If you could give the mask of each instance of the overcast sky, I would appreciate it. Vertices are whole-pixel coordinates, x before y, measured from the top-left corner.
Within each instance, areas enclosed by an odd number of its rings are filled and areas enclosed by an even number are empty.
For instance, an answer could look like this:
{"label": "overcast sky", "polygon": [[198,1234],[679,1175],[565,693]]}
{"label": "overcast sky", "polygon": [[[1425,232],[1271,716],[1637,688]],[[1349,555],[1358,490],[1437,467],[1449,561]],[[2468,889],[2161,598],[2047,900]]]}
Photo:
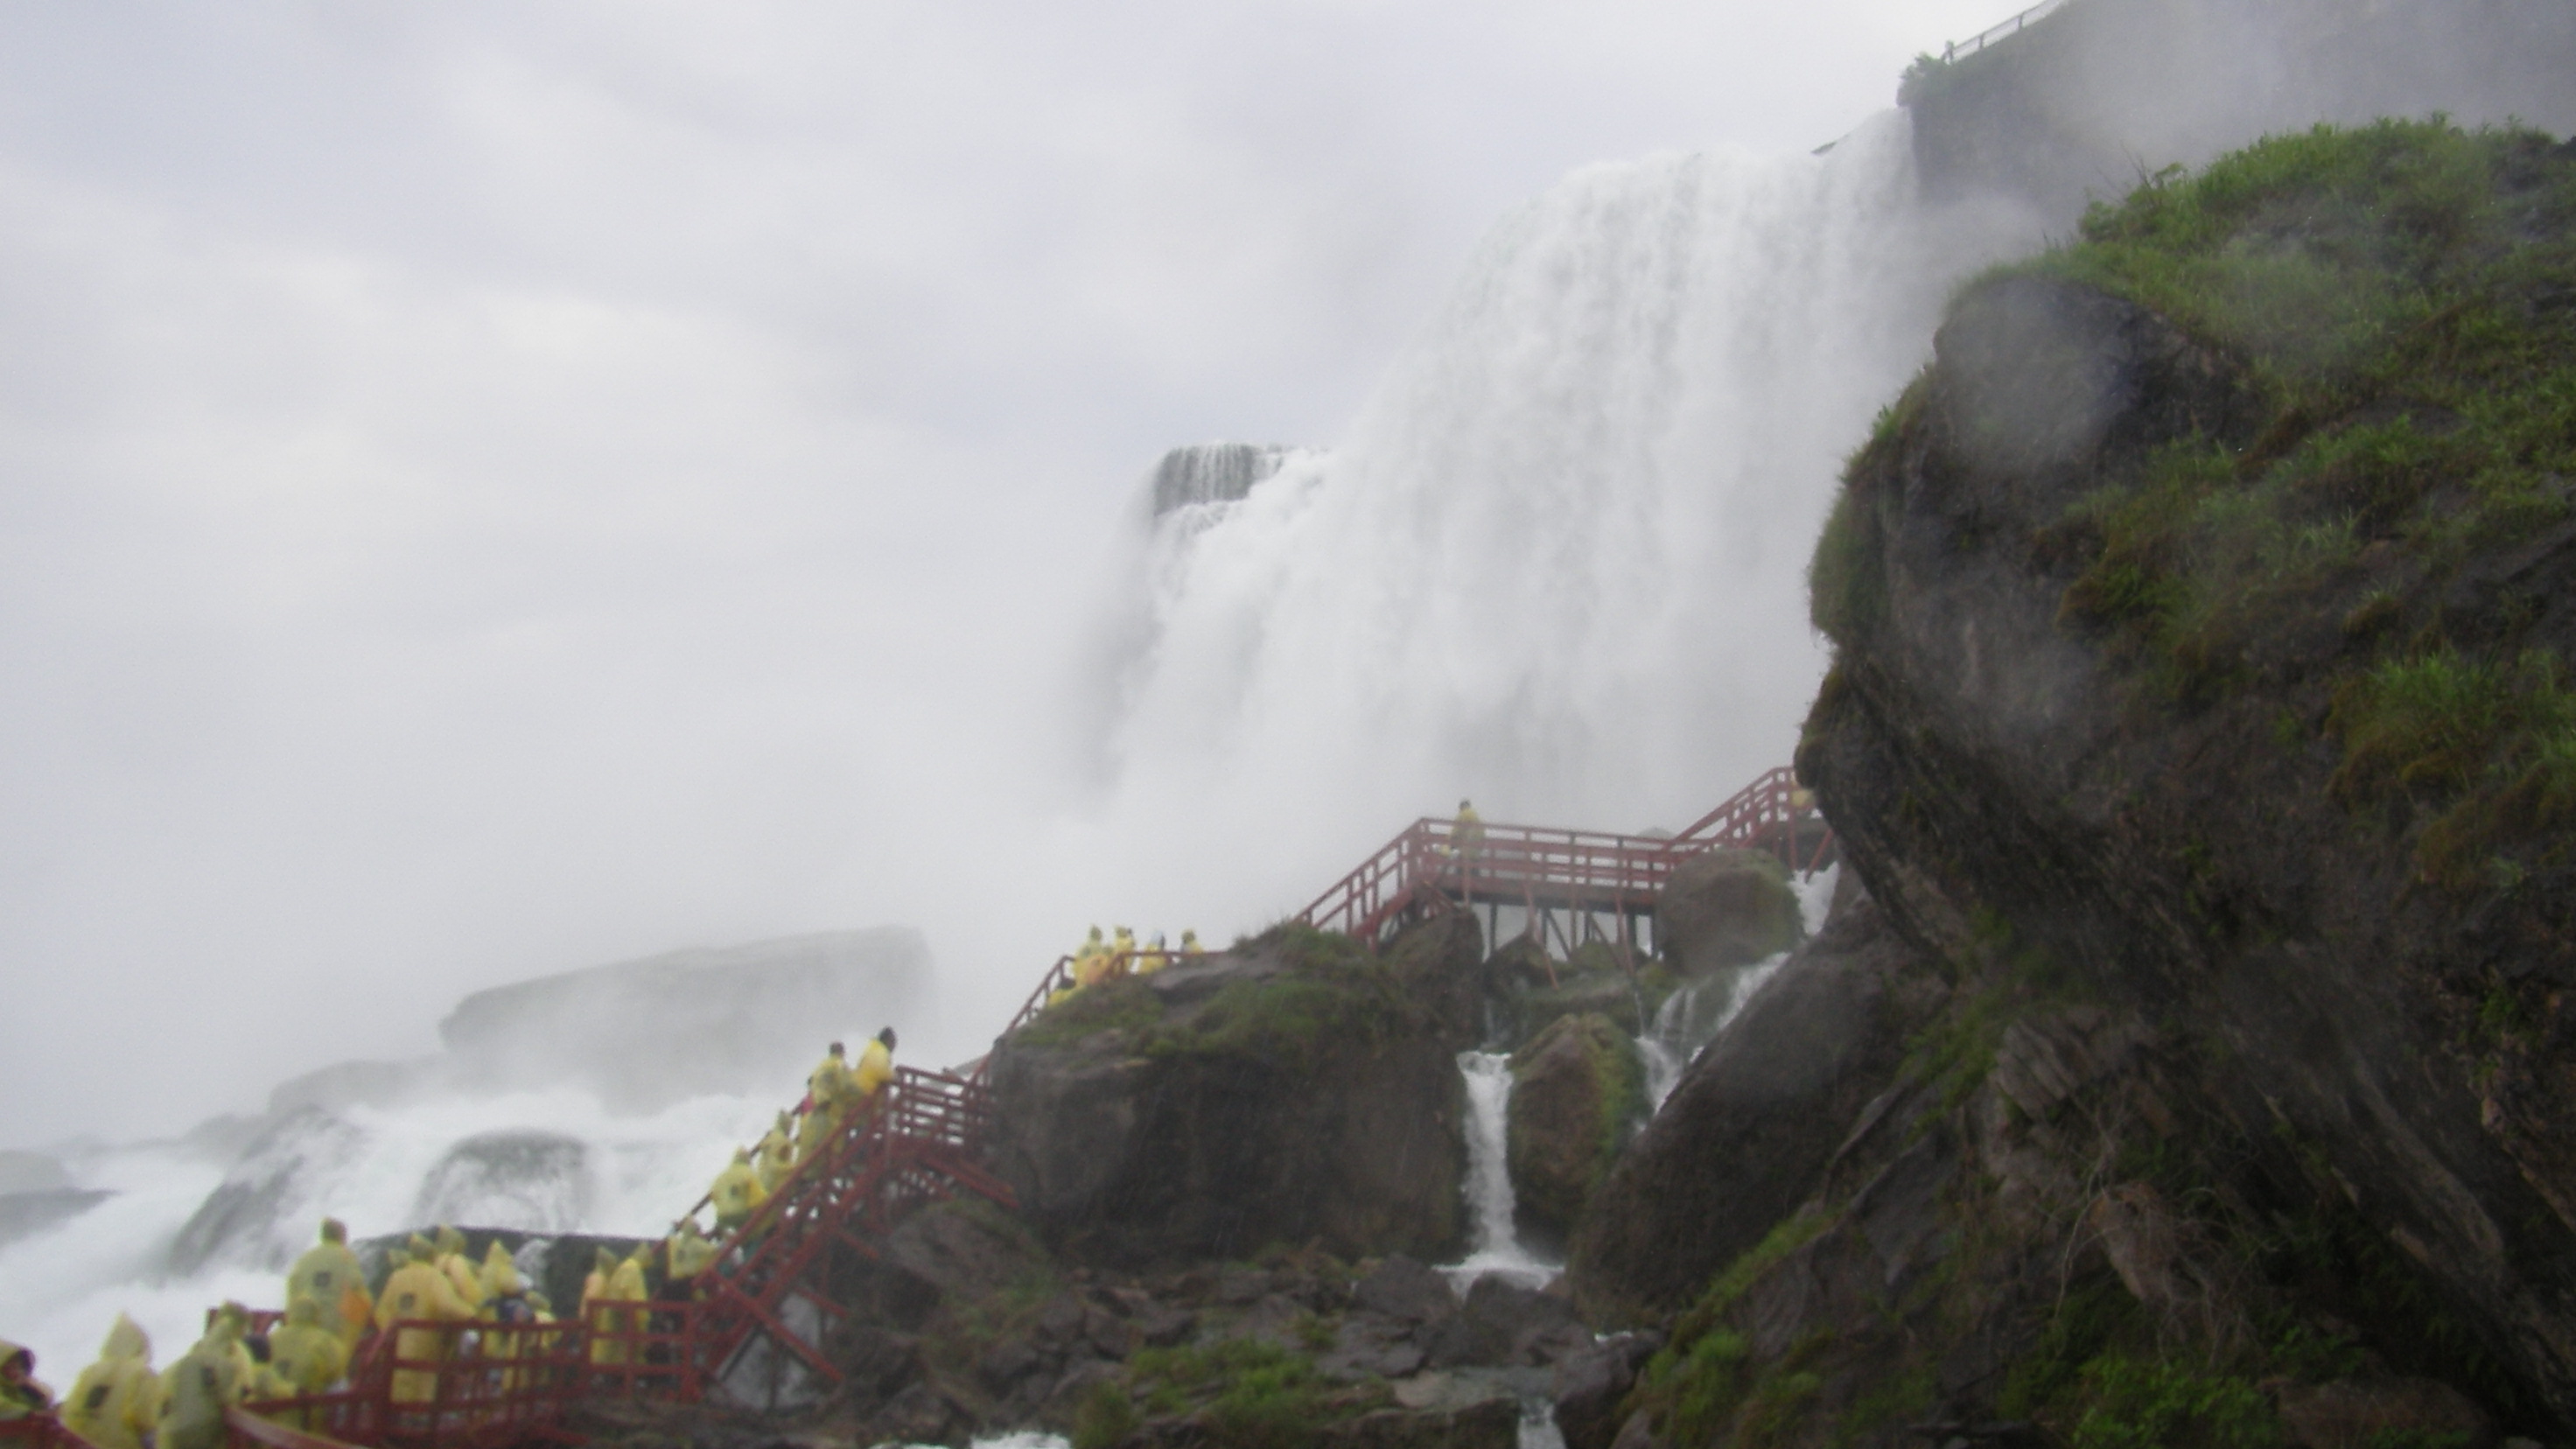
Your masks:
{"label": "overcast sky", "polygon": [[1962,0],[1838,0],[1778,6],[1554,0],[1537,3],[648,3],[23,0],[0,9],[0,940],[1,1146],[179,1128],[332,1059],[429,1051],[437,1018],[465,990],[599,960],[832,927],[915,922],[941,953],[949,921],[991,890],[978,833],[1082,828],[1057,725],[1086,582],[1141,474],[1169,444],[1225,437],[1331,445],[1489,223],[1578,164],[1673,149],[1803,153],[1887,105],[1907,58],[2002,16]]}

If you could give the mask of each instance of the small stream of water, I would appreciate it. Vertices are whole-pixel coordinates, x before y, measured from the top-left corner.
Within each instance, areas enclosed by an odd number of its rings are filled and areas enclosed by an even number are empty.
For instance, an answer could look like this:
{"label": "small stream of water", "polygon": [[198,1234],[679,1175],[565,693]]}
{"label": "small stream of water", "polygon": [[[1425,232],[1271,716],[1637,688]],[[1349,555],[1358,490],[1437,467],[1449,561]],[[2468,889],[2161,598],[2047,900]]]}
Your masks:
{"label": "small stream of water", "polygon": [[[1663,1002],[1638,1045],[1646,1064],[1647,1090],[1652,1109],[1658,1112],[1699,1050],[1716,1037],[1788,958],[1786,952],[1734,971],[1718,972],[1686,984]],[[1839,874],[1839,864],[1798,878],[1792,885],[1799,899],[1805,932],[1810,937],[1821,929]]]}
{"label": "small stream of water", "polygon": [[1472,1228],[1471,1249],[1466,1259],[1440,1268],[1462,1297],[1477,1279],[1494,1274],[1524,1287],[1540,1287],[1561,1271],[1562,1265],[1541,1260],[1520,1241],[1514,1220],[1516,1202],[1507,1166],[1507,1105],[1512,1086],[1508,1054],[1468,1050],[1457,1059],[1467,1088],[1469,1166],[1466,1190]]}

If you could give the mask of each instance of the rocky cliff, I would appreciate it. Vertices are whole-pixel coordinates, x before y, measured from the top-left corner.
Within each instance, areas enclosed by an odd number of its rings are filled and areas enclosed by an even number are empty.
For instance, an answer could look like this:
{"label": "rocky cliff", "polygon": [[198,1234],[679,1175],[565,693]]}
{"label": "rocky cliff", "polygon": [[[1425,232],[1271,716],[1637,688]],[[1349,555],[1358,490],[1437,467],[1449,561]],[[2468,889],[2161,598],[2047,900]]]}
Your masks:
{"label": "rocky cliff", "polygon": [[992,1161],[1048,1242],[1078,1261],[1130,1267],[1246,1256],[1270,1244],[1312,1244],[1345,1257],[1400,1251],[1437,1259],[1461,1239],[1462,1097],[1455,1053],[1472,1038],[1481,941],[1472,920],[1458,915],[1419,928],[1377,958],[1345,938],[1287,925],[1234,949],[1147,975],[1083,988],[999,1044],[990,1065],[997,1138]]}
{"label": "rocky cliff", "polygon": [[1817,622],[1838,646],[1798,759],[1872,895],[1812,941],[1697,1064],[1612,1180],[1574,1264],[1577,1290],[1596,1314],[1679,1315],[1628,1403],[1632,1433],[1660,1442],[2216,1444],[2480,1443],[2501,1431],[2566,1434],[2576,1396],[2576,1029],[2564,992],[2576,979],[2576,689],[2576,188],[2576,150],[2536,134],[2391,124],[2278,139],[2094,213],[2077,243],[1979,280],[1954,304],[1929,367],[1855,456],[1813,570]]}

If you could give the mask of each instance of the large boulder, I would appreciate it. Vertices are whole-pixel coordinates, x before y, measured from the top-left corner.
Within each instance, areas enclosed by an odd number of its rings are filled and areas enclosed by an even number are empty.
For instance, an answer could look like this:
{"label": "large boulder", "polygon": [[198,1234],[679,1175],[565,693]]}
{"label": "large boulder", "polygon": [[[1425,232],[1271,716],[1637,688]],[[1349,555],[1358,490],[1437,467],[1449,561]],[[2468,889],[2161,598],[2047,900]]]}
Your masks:
{"label": "large boulder", "polygon": [[1888,1086],[1903,1058],[1906,1036],[1937,1008],[1942,990],[1936,966],[1886,927],[1882,914],[1865,899],[1834,918],[1763,986],[1685,1072],[1664,1104],[1605,1179],[1571,1248],[1568,1276],[1578,1302],[1596,1322],[1631,1321],[1686,1306],[1710,1278],[1753,1247],[1815,1191],[1851,1123]]}
{"label": "large boulder", "polygon": [[1562,1242],[1646,1113],[1643,1062],[1635,1042],[1604,1015],[1588,1014],[1560,1016],[1513,1055],[1510,1067],[1513,1083],[1507,1106],[1507,1160],[1521,1224],[1544,1239]]}
{"label": "large boulder", "polygon": [[1803,933],[1802,909],[1784,868],[1769,852],[1717,848],[1685,859],[1674,868],[1657,900],[1656,929],[1662,955],[1686,976],[1752,964],[1794,948]]}
{"label": "large boulder", "polygon": [[[1247,1255],[1269,1243],[1316,1243],[1348,1258],[1399,1251],[1434,1260],[1449,1253],[1462,1235],[1463,1085],[1454,1054],[1480,959],[1475,937],[1435,922],[1424,928],[1439,951],[1397,945],[1373,958],[1346,937],[1284,926],[1233,952],[1076,993],[997,1046],[990,1067],[994,1106],[991,1165],[1016,1191],[1024,1213],[1063,1252],[1077,1260],[1129,1266]],[[1470,983],[1461,995],[1445,989],[1451,976]]]}

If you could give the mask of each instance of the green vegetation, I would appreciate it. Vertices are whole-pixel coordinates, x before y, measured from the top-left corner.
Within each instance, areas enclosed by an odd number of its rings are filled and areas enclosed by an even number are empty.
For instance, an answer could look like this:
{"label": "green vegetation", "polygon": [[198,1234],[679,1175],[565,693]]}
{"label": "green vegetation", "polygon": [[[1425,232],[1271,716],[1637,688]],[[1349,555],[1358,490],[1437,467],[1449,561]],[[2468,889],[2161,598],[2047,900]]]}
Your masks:
{"label": "green vegetation", "polygon": [[1798,1344],[1775,1365],[1752,1365],[1749,1341],[1724,1323],[1725,1312],[1765,1273],[1831,1227],[1836,1220],[1832,1214],[1816,1213],[1788,1217],[1713,1280],[1697,1302],[1675,1322],[1669,1343],[1650,1360],[1621,1412],[1623,1417],[1643,1409],[1655,1414],[1661,1441],[1717,1444],[1717,1435],[1746,1408],[1746,1433],[1756,1419],[1767,1426],[1759,1434],[1766,1437],[1792,1410],[1816,1393],[1820,1383],[1809,1367],[1832,1343],[1822,1335]]}
{"label": "green vegetation", "polygon": [[1126,1390],[1116,1380],[1104,1380],[1093,1385],[1077,1407],[1071,1427],[1070,1440],[1075,1449],[1107,1449],[1142,1428],[1145,1420]]}
{"label": "green vegetation", "polygon": [[2076,1449],[2268,1449],[2283,1442],[2277,1417],[2263,1394],[2250,1380],[2164,1359],[2104,1357],[2087,1366],[2082,1377],[2088,1404],[2071,1437]]}
{"label": "green vegetation", "polygon": [[[2415,844],[2427,879],[2462,892],[2517,882],[2528,867],[2576,865],[2559,825],[2576,809],[2576,702],[2557,652],[2527,636],[2544,600],[2504,584],[2458,588],[2495,549],[2576,519],[2576,318],[2564,301],[2576,283],[2576,163],[2543,134],[2519,129],[2461,130],[2439,120],[2324,128],[2268,139],[2190,175],[2175,167],[2085,217],[2077,240],[1972,280],[1962,295],[2013,276],[2078,282],[2164,316],[2233,378],[2239,400],[2166,447],[2115,462],[2122,470],[2031,539],[2034,557],[2066,578],[2059,619],[2130,666],[2139,707],[2198,709],[2253,688],[2315,682],[2336,698],[2329,730],[2346,752],[2338,797],[2401,828],[2430,820]],[[1926,397],[1918,378],[1848,462],[1846,484],[1809,567],[1813,622],[1841,646],[1869,634],[1888,609],[1875,479],[1895,474]],[[2266,734],[2286,748],[2314,740],[2313,715],[2290,714]]]}
{"label": "green vegetation", "polygon": [[1393,1033],[1417,1009],[1383,968],[1367,962],[1324,975],[1294,974],[1228,984],[1194,1013],[1147,1033],[1139,1043],[1140,1054],[1151,1057],[1202,1054],[1258,1057],[1294,1067],[1308,1066],[1325,1047],[1354,1038],[1377,1040]]}
{"label": "green vegetation", "polygon": [[[1867,517],[1864,491],[1847,485],[1837,498],[1809,564],[1810,619],[1817,631],[1842,645],[1876,628],[1886,618],[1887,584],[1874,521]],[[1847,480],[1893,466],[1906,429],[1924,412],[1929,369],[1915,378],[1897,402],[1879,411],[1868,440],[1845,461],[1844,476]]]}
{"label": "green vegetation", "polygon": [[1195,1413],[1221,1442],[1259,1449],[1281,1449],[1309,1442],[1316,1425],[1384,1405],[1388,1398],[1382,1387],[1337,1388],[1320,1377],[1310,1358],[1259,1339],[1234,1339],[1203,1346],[1142,1350],[1128,1361],[1123,1381],[1104,1381],[1085,1402],[1073,1436],[1077,1449],[1108,1444],[1140,1427],[1147,1417],[1171,1417]]}
{"label": "green vegetation", "polygon": [[1142,980],[1130,978],[1077,989],[1045,1010],[1018,1033],[1017,1042],[1025,1046],[1053,1046],[1084,1038],[1103,1031],[1140,1032],[1157,1024],[1164,1014],[1161,1000]]}
{"label": "green vegetation", "polygon": [[2531,648],[2510,661],[2469,655],[2444,644],[2422,654],[2388,659],[2343,684],[2328,723],[2344,744],[2344,761],[2332,783],[2337,792],[2356,805],[2368,806],[2403,793],[2424,789],[2446,803],[2418,840],[2418,860],[2428,878],[2458,890],[2518,884],[2524,863],[2496,853],[2513,842],[2537,836],[2536,855],[2543,864],[2564,864],[2568,842],[2549,837],[2576,812],[2576,691],[2568,687],[2565,668],[2553,652]]}
{"label": "green vegetation", "polygon": [[1119,979],[1072,991],[1023,1028],[1016,1040],[1031,1047],[1061,1045],[1106,1032],[1124,1033],[1126,1050],[1152,1059],[1195,1054],[1253,1055],[1296,1068],[1310,1064],[1325,1045],[1355,1038],[1374,1041],[1415,1025],[1422,1008],[1412,999],[1388,965],[1372,957],[1348,937],[1285,922],[1237,946],[1237,952],[1282,957],[1290,969],[1267,976],[1230,982],[1205,1003],[1185,1012],[1169,1011],[1146,978]]}
{"label": "green vegetation", "polygon": [[1992,911],[1980,911],[1972,922],[1972,939],[1962,959],[1948,963],[1958,994],[1952,1005],[1910,1039],[1903,1074],[1914,1080],[1940,1083],[1944,1109],[1959,1105],[1988,1077],[2005,1030],[2015,1021],[2048,1004],[2075,999],[2078,994],[2070,974],[2045,948],[2020,943],[2008,922]]}

